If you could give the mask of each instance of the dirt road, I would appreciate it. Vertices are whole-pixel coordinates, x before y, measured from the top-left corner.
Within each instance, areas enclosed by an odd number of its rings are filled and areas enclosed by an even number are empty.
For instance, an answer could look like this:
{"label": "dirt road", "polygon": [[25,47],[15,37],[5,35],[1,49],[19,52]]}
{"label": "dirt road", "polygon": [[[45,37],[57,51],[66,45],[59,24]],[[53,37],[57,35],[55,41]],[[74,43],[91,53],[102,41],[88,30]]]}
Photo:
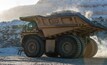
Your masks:
{"label": "dirt road", "polygon": [[3,56],[5,57],[0,57],[0,65],[107,65],[107,58],[100,58],[96,57],[94,58],[80,59],[82,58],[78,59],[70,59],[56,58],[43,57],[39,58],[32,58],[17,56],[6,56],[8,57]]}

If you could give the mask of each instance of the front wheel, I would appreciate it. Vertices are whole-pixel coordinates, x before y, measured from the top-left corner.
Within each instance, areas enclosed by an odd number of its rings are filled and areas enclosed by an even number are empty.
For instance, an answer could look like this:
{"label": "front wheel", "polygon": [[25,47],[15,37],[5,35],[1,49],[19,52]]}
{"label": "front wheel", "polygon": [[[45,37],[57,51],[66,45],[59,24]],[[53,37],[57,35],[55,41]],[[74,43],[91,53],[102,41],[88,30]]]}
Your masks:
{"label": "front wheel", "polygon": [[43,41],[40,37],[36,36],[34,37],[30,37],[25,44],[24,49],[25,54],[29,57],[41,57],[43,54],[45,50],[45,46]]}

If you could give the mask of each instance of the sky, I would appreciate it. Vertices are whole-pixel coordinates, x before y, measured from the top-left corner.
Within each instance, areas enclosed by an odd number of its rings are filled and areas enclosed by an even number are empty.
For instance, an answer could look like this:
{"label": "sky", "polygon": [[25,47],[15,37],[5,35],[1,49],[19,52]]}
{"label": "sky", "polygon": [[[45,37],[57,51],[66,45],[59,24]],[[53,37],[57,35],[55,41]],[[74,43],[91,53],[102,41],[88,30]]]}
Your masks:
{"label": "sky", "polygon": [[30,5],[35,4],[40,0],[0,0],[0,12],[4,12],[2,11],[7,10],[14,7],[24,5]]}

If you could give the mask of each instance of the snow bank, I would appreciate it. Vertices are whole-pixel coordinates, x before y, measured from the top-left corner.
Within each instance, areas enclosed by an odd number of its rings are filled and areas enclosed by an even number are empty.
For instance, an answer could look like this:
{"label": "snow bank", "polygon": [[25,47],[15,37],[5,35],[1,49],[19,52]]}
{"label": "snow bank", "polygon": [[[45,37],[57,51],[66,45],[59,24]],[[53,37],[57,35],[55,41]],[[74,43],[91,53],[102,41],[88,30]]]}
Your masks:
{"label": "snow bank", "polygon": [[[9,47],[5,48],[0,48],[0,56],[19,56],[18,53],[19,47]],[[23,52],[21,55],[21,56],[25,56]]]}
{"label": "snow bank", "polygon": [[17,20],[12,20],[14,21],[5,22],[1,22],[0,25],[0,48],[14,46],[20,46],[20,42],[21,36],[20,35],[23,28],[26,23],[27,22],[22,21],[24,22]]}

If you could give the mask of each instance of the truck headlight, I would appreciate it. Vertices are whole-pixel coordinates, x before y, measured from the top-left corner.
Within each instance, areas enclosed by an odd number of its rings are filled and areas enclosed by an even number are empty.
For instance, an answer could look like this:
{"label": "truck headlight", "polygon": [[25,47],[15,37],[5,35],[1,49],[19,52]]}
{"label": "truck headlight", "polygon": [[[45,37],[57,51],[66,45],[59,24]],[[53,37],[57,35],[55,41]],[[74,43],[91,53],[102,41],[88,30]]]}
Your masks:
{"label": "truck headlight", "polygon": [[28,25],[28,29],[31,30],[32,30],[34,26],[33,23],[29,23]]}
{"label": "truck headlight", "polygon": [[33,28],[33,25],[31,24],[28,25],[29,28]]}
{"label": "truck headlight", "polygon": [[28,29],[27,27],[28,30],[32,30],[37,27],[36,23],[34,22],[30,22],[28,25]]}

